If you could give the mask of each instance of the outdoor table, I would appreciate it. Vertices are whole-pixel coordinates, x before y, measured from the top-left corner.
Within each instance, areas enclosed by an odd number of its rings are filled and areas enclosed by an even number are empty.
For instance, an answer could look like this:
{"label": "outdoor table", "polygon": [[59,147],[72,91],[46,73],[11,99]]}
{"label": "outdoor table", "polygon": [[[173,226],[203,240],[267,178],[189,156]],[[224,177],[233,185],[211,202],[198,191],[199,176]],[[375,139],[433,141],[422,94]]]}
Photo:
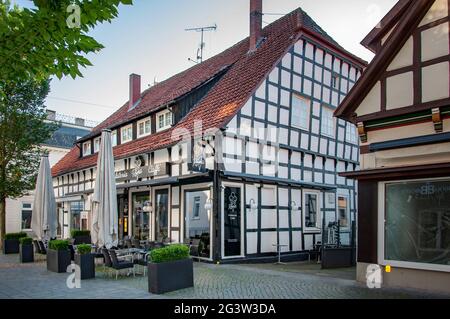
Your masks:
{"label": "outdoor table", "polygon": [[281,248],[284,247],[288,247],[288,245],[284,244],[274,244],[271,246],[277,247],[278,255],[278,261],[274,264],[286,264],[282,262],[281,261]]}

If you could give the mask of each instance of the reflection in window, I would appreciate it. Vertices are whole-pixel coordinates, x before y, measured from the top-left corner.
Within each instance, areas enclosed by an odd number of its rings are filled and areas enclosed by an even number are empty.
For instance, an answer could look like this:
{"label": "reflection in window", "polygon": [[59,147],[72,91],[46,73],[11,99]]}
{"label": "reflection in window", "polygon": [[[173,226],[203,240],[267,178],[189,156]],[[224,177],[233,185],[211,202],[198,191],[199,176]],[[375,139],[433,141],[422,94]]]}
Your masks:
{"label": "reflection in window", "polygon": [[432,182],[416,182],[394,183],[386,185],[385,212],[386,216],[385,229],[385,259],[387,260],[450,265],[450,181],[434,181]]}
{"label": "reflection in window", "polygon": [[141,240],[148,240],[149,238],[150,227],[149,226],[149,214],[151,206],[149,192],[144,192],[142,193],[134,193],[132,197],[132,201],[133,207],[132,206],[133,218],[133,234],[134,238]]}
{"label": "reflection in window", "polygon": [[21,221],[21,226],[22,230],[26,230],[31,229],[31,223],[32,211],[32,207],[30,203],[24,203],[22,204]]}
{"label": "reflection in window", "polygon": [[194,198],[193,216],[193,219],[198,219],[200,214],[200,205],[201,197],[197,196],[195,197]]}
{"label": "reflection in window", "polygon": [[82,201],[77,201],[73,202],[70,202],[71,222],[71,229],[74,230],[81,230],[81,213],[84,209],[84,202]]}
{"label": "reflection in window", "polygon": [[312,228],[317,228],[319,227],[317,217],[317,208],[318,204],[317,199],[318,198],[317,194],[311,194],[307,193],[306,195],[305,193],[305,227]]}
{"label": "reflection in window", "polygon": [[349,216],[348,201],[346,197],[340,196],[338,198],[338,211],[339,223],[340,227],[349,227]]}
{"label": "reflection in window", "polygon": [[190,252],[201,257],[210,258],[210,228],[211,220],[210,211],[205,210],[205,205],[209,197],[210,191],[208,190],[203,190],[199,191],[188,191],[185,193],[186,203],[186,218],[185,237],[185,241],[193,246]]}

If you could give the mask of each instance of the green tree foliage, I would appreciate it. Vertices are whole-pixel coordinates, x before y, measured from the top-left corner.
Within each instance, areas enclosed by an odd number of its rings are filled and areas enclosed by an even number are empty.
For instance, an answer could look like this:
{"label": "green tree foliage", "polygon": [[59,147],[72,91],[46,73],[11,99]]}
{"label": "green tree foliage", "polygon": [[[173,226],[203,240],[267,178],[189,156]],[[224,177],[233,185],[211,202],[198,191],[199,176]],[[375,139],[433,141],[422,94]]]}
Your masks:
{"label": "green tree foliage", "polygon": [[40,145],[50,138],[52,134],[57,128],[56,124],[46,122],[46,113],[44,105],[44,101],[49,91],[49,80],[34,81],[29,80],[16,83],[11,81],[5,82],[0,82],[0,203],[0,245],[2,245],[5,233],[6,205],[6,198],[13,198],[22,196],[34,188],[35,181],[40,161],[41,151]]}
{"label": "green tree foliage", "polygon": [[[86,55],[100,50],[104,47],[87,33],[99,23],[110,22],[118,15],[118,5],[123,4],[132,4],[132,0],[33,0],[34,8],[21,8],[17,6],[12,6],[9,0],[0,0],[0,81],[14,81],[18,79],[46,79],[55,74],[58,78],[69,75],[74,78],[82,75],[79,68],[91,65]],[[72,4],[78,5],[80,9],[80,27],[69,27],[67,22],[73,12],[68,10],[68,6]]]}

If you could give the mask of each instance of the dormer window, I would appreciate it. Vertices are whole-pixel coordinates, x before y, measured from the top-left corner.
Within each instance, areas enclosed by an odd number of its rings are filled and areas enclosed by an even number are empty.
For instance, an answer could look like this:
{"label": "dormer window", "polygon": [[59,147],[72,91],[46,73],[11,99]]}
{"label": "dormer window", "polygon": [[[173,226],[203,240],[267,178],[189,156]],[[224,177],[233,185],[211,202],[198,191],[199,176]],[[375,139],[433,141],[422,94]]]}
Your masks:
{"label": "dormer window", "polygon": [[131,141],[132,139],[133,134],[132,133],[132,126],[131,124],[127,126],[121,128],[121,143],[125,143]]}
{"label": "dormer window", "polygon": [[98,152],[100,148],[100,145],[101,139],[102,138],[98,137],[94,139],[94,153]]}
{"label": "dormer window", "polygon": [[91,155],[91,142],[89,141],[82,144],[82,152],[83,156],[86,156]]}
{"label": "dormer window", "polygon": [[172,113],[168,110],[164,111],[163,111],[157,114],[157,131],[161,131],[170,128],[172,124]]}
{"label": "dormer window", "polygon": [[151,118],[149,117],[142,120],[138,121],[137,125],[138,131],[138,137],[141,137],[149,135],[151,132]]}

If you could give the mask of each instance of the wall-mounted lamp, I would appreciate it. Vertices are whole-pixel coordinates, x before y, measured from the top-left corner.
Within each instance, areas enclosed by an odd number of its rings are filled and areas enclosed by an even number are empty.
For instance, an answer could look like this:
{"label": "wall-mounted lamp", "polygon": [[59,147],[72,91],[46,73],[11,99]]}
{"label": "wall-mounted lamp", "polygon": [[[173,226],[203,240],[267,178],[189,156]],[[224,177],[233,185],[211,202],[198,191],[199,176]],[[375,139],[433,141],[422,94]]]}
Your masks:
{"label": "wall-mounted lamp", "polygon": [[255,200],[254,199],[250,199],[250,206],[249,211],[251,212],[255,212],[257,210],[258,206]]}
{"label": "wall-mounted lamp", "polygon": [[299,206],[297,205],[295,201],[291,201],[291,210],[293,211],[297,211],[299,210]]}
{"label": "wall-mounted lamp", "polygon": [[205,204],[204,206],[205,210],[209,211],[212,210],[212,205],[213,207],[212,203],[212,199],[208,199]]}

